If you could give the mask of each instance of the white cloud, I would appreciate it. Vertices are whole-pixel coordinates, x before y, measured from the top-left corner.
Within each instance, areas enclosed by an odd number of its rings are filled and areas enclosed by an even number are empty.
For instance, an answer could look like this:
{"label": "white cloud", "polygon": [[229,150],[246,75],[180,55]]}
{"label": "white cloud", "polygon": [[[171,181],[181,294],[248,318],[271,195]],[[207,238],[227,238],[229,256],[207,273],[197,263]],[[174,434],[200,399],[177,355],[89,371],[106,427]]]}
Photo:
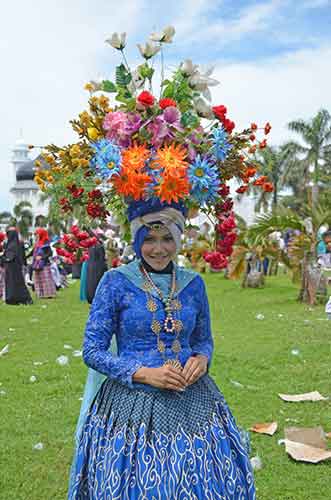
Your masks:
{"label": "white cloud", "polygon": [[322,107],[331,110],[331,74],[327,63],[331,58],[331,45],[312,50],[299,51],[282,57],[266,59],[256,64],[252,63],[242,64],[219,64],[213,75],[222,83],[213,89],[213,102],[228,105],[229,115],[237,124],[239,129],[249,125],[253,120],[262,126],[266,121],[270,121],[273,127],[270,137],[270,143],[279,144],[287,140],[290,135],[286,126],[289,121],[299,118],[308,119],[315,115]]}

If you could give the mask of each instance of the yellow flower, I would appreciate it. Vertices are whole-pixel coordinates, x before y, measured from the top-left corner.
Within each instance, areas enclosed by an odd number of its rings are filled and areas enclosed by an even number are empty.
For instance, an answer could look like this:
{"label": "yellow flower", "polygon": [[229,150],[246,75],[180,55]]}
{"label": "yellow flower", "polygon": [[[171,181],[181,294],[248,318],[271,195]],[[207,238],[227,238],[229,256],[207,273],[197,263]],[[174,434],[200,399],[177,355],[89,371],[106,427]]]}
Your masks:
{"label": "yellow flower", "polygon": [[93,92],[94,90],[94,86],[93,84],[89,82],[90,83],[88,83],[84,85],[84,89],[90,92]]}
{"label": "yellow flower", "polygon": [[80,160],[80,166],[84,168],[88,167],[89,165],[89,160],[88,160],[84,158]]}
{"label": "yellow flower", "polygon": [[107,96],[101,95],[99,98],[99,104],[102,108],[107,107],[108,107],[109,103],[109,98]]}
{"label": "yellow flower", "polygon": [[91,117],[87,111],[85,111],[81,113],[80,112],[79,117],[81,122],[83,126],[89,126],[89,125],[91,121]]}
{"label": "yellow flower", "polygon": [[94,127],[89,127],[87,130],[88,136],[91,140],[96,141],[99,137],[99,131]]}
{"label": "yellow flower", "polygon": [[80,160],[78,158],[74,158],[73,160],[72,158],[72,164],[74,167],[78,167],[80,164]]}
{"label": "yellow flower", "polygon": [[41,167],[42,166],[40,161],[38,160],[35,161],[35,166],[37,167]]}
{"label": "yellow flower", "polygon": [[78,144],[75,144],[75,145],[71,147],[69,152],[71,157],[73,158],[79,156],[81,151],[80,152],[80,148]]}
{"label": "yellow flower", "polygon": [[60,150],[58,154],[61,159],[63,159],[66,155],[66,151],[62,150]]}

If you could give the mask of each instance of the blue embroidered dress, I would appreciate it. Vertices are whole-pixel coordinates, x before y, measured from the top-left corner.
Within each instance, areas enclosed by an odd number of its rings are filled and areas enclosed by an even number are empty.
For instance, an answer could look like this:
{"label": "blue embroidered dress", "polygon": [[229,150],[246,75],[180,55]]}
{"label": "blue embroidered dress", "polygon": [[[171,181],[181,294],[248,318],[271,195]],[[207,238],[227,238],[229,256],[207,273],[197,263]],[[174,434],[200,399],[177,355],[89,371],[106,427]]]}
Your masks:
{"label": "blue embroidered dress", "polygon": [[[92,402],[80,430],[69,490],[69,500],[247,500],[255,500],[254,482],[249,460],[233,417],[221,393],[208,374],[182,392],[163,390],[144,384],[135,383],[131,377],[141,367],[159,367],[165,362],[156,346],[156,335],[151,331],[152,314],[146,307],[146,293],[143,288],[144,280],[136,262],[106,273],[99,285],[86,327],[83,351],[83,359],[88,366],[105,375],[105,379]],[[184,324],[179,338],[182,346],[179,356],[182,366],[193,354],[204,354],[211,361],[213,348],[208,301],[203,280],[196,273],[176,267],[177,297],[183,307],[174,316]],[[172,276],[151,273],[153,281],[167,294]],[[172,334],[161,332],[161,338],[166,344],[166,359],[175,357],[171,350]],[[162,324],[165,318],[164,307],[157,294],[151,291],[158,306],[155,316]],[[116,337],[118,354],[114,355],[109,349],[113,335]]]}

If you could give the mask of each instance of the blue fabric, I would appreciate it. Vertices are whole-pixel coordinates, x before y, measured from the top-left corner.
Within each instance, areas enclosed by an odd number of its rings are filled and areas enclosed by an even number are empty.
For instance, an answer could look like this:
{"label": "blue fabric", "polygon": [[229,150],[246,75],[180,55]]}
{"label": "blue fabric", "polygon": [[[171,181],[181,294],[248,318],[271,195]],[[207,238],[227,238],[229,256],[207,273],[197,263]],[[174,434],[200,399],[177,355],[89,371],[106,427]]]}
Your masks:
{"label": "blue fabric", "polygon": [[[150,366],[154,367],[163,365],[163,359],[156,347],[156,339],[151,329],[152,315],[146,308],[146,292],[142,289],[144,281],[142,274],[138,269],[139,263],[135,262],[123,267],[128,269],[119,269],[107,271],[99,284],[86,327],[83,351],[83,357],[86,364],[92,368],[131,387],[141,385],[132,382],[132,376],[141,366]],[[176,294],[183,305],[182,310],[175,313],[174,318],[182,320],[184,327],[181,336],[182,351],[178,357],[183,365],[193,353],[205,354],[210,361],[213,348],[210,326],[209,308],[204,283],[200,276],[176,267],[176,273],[183,278],[179,281],[185,288],[180,287]],[[151,292],[159,306],[155,316],[163,324],[165,317],[164,307],[155,291]],[[171,348],[172,338],[162,333],[161,338],[165,343],[167,348],[165,353],[167,358],[174,357]],[[118,348],[118,356],[114,357],[108,350],[113,336],[115,334]],[[163,283],[171,279],[170,275],[158,275]],[[126,276],[131,272],[136,284]],[[185,286],[185,275],[190,286]]]}
{"label": "blue fabric", "polygon": [[[77,434],[77,447],[71,473],[69,500],[120,500],[128,499],[161,500],[208,499],[237,500],[255,500],[255,492],[249,459],[242,443],[239,431],[222,395],[208,374],[181,393],[159,389],[132,381],[132,375],[141,366],[158,367],[164,362],[156,347],[156,337],[151,330],[152,315],[146,308],[146,293],[142,288],[144,280],[139,270],[139,262],[135,262],[107,272],[99,284],[86,327],[83,350],[83,357],[87,365],[98,372],[89,371],[90,380],[87,387]],[[206,355],[210,363],[213,349],[208,302],[203,280],[195,273],[176,266],[178,288],[176,295],[183,307],[175,316],[183,322],[184,327],[180,339],[183,348],[179,359],[183,365],[191,355],[199,353]],[[169,290],[171,276],[151,273],[152,278],[165,294]],[[156,318],[163,322],[165,316],[163,307],[156,293],[152,291],[158,306]],[[167,357],[174,357],[170,349],[172,336],[162,331],[161,338],[167,345]],[[117,355],[108,350],[113,337],[117,339]]]}
{"label": "blue fabric", "polygon": [[111,379],[106,380],[98,393],[86,420],[78,450],[72,486],[69,492],[69,500],[186,500],[206,500],[255,500],[255,490],[251,466],[234,419],[222,395],[210,377],[206,375],[187,388],[184,393],[162,390],[152,393],[137,389],[131,390]]}
{"label": "blue fabric", "polygon": [[141,252],[141,248],[145,239],[148,234],[150,230],[147,226],[142,226],[137,232],[135,236],[133,244],[133,248],[138,259],[141,259],[142,255]]}
{"label": "blue fabric", "polygon": [[152,198],[148,200],[131,201],[128,206],[127,213],[129,222],[130,222],[137,217],[140,217],[147,214],[157,212],[167,207],[170,207],[179,210],[185,217],[188,211],[184,204],[172,202],[172,203],[161,202],[159,198]]}
{"label": "blue fabric", "polygon": [[82,265],[81,271],[80,282],[80,300],[83,301],[87,301],[87,273],[88,261],[84,261]]}

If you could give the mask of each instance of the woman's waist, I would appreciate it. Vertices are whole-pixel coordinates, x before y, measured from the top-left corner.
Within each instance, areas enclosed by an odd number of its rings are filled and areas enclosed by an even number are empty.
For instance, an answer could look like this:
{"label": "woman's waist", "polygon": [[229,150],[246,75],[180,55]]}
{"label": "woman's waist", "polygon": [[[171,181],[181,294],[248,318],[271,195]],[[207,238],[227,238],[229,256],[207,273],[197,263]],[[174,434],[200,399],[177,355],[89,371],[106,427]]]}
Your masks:
{"label": "woman's waist", "polygon": [[181,348],[181,349],[177,356],[172,350],[171,347],[165,347],[165,351],[161,353],[156,349],[140,348],[134,350],[122,349],[122,351],[119,347],[118,355],[123,359],[134,359],[141,362],[143,366],[150,367],[158,367],[163,365],[167,359],[177,359],[184,365],[187,360],[192,354],[192,350],[190,346],[186,346]]}

